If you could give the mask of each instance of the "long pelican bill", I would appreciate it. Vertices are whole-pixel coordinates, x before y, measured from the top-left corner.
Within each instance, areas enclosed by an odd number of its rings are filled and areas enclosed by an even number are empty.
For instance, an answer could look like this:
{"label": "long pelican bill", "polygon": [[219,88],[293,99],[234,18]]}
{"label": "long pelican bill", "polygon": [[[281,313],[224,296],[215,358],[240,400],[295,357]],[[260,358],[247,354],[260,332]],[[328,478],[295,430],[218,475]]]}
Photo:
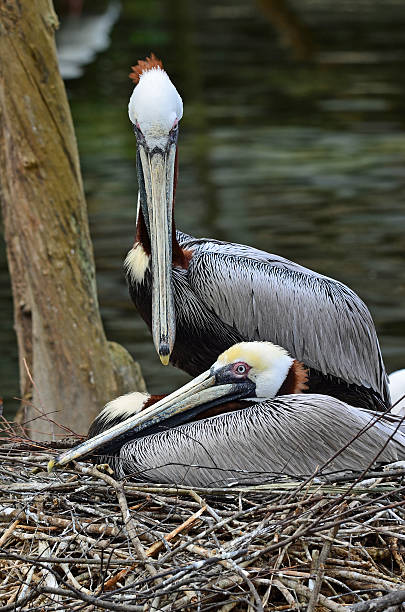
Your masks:
{"label": "long pelican bill", "polygon": [[222,398],[231,394],[234,388],[233,384],[226,384],[216,385],[216,377],[208,370],[185,385],[148,408],[120,423],[75,447],[64,452],[47,464],[49,473],[56,467],[62,466],[91,452],[131,430],[138,432],[158,423],[185,412],[189,412],[196,407],[216,404]]}
{"label": "long pelican bill", "polygon": [[173,194],[175,171],[176,143],[171,143],[165,151],[156,148],[150,152],[142,146],[139,147],[139,162],[141,166],[146,199],[146,210],[143,210],[148,226],[151,244],[152,286],[152,334],[155,347],[163,364],[167,366],[175,341],[176,325],[171,275],[172,259],[172,234]]}

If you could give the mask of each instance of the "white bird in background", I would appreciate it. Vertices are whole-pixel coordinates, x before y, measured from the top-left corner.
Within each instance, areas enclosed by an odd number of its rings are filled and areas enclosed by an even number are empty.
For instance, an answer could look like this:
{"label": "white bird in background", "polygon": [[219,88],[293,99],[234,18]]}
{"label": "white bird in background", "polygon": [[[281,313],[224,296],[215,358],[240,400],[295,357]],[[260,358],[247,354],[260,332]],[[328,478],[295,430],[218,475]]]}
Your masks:
{"label": "white bird in background", "polygon": [[81,77],[84,72],[84,66],[92,62],[96,55],[108,48],[110,41],[110,33],[120,14],[120,2],[111,2],[103,14],[89,14],[83,15],[79,12],[63,16],[60,28],[56,34],[56,39],[59,67],[63,79],[73,79]]}
{"label": "white bird in background", "polygon": [[393,408],[390,410],[394,414],[401,415],[405,416],[405,369],[401,369],[390,374],[389,377],[389,386]]}
{"label": "white bird in background", "polygon": [[210,369],[170,395],[160,399],[137,393],[123,396],[107,404],[90,428],[90,439],[79,446],[64,453],[49,463],[49,470],[94,450],[114,466],[119,477],[133,477],[139,480],[195,486],[214,486],[235,483],[262,483],[277,475],[308,476],[315,472],[325,475],[347,470],[366,470],[370,465],[405,460],[405,432],[401,429],[402,419],[389,413],[385,414],[351,406],[333,397],[317,394],[303,394],[307,381],[307,372],[303,364],[292,358],[284,349],[269,342],[244,342],[235,345],[221,354]]}

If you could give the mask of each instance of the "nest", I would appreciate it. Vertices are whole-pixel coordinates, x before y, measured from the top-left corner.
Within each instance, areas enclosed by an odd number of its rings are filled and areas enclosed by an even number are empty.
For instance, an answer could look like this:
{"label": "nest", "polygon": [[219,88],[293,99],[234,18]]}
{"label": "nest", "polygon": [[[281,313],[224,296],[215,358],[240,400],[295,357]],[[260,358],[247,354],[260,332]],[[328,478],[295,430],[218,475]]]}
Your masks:
{"label": "nest", "polygon": [[399,610],[405,600],[404,521],[405,468],[354,475],[342,475],[329,482],[314,477],[304,480],[281,478],[260,486],[211,489],[199,489],[119,482],[110,474],[88,463],[77,463],[71,468],[51,474],[46,473],[47,462],[56,449],[18,438],[14,434],[0,446],[1,465],[0,506],[0,612],[15,610],[103,610],[133,612],[148,610],[218,610],[222,611],[305,610],[360,611]]}

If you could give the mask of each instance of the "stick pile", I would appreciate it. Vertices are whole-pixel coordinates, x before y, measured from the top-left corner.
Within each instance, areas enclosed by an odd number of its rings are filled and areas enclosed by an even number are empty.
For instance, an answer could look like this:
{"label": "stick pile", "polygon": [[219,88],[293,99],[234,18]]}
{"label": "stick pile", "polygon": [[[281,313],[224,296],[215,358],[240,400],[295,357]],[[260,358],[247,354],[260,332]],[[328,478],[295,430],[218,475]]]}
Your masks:
{"label": "stick pile", "polygon": [[355,611],[401,610],[405,597],[405,467],[361,475],[361,481],[353,475],[341,475],[331,482],[314,478],[300,481],[284,477],[260,486],[201,490],[117,481],[108,473],[86,463],[78,463],[69,469],[51,474],[46,473],[47,460],[57,451],[29,441],[8,441],[0,446],[0,612],[15,610],[105,610],[129,612],[148,610],[174,611],[179,610],[261,611],[266,610]]}

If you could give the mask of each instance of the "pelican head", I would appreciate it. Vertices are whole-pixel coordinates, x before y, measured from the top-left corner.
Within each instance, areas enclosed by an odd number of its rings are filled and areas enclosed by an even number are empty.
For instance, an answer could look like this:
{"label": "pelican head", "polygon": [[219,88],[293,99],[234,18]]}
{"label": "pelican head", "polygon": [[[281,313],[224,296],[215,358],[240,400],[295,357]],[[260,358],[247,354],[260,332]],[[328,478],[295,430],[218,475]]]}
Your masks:
{"label": "pelican head", "polygon": [[250,396],[260,398],[271,398],[275,396],[285,380],[294,361],[289,355],[285,349],[270,342],[242,342],[235,345],[221,354],[210,370],[215,374],[217,383],[221,380],[232,379],[234,383],[241,382],[246,377],[246,384],[250,384]]}
{"label": "pelican head", "polygon": [[176,391],[156,403],[74,448],[67,451],[49,463],[48,469],[52,470],[55,465],[63,465],[109,443],[119,437],[127,436],[130,430],[135,437],[141,430],[145,436],[149,429],[164,421],[167,426],[172,427],[193,419],[207,409],[227,401],[244,399],[261,400],[274,397],[280,390],[289,375],[296,368],[298,373],[292,373],[298,380],[293,392],[301,391],[306,375],[303,366],[290,357],[286,350],[269,342],[243,342],[233,346],[221,354],[211,368]]}
{"label": "pelican head", "polygon": [[154,344],[162,362],[167,365],[175,340],[175,317],[171,281],[173,209],[178,131],[178,125],[183,113],[183,104],[180,96],[164,70],[160,61],[153,54],[144,61],[140,60],[129,76],[137,83],[130,98],[128,110],[130,119],[133,125],[137,141],[137,165],[140,209],[138,214],[142,214],[149,240],[152,270],[152,331]]}

